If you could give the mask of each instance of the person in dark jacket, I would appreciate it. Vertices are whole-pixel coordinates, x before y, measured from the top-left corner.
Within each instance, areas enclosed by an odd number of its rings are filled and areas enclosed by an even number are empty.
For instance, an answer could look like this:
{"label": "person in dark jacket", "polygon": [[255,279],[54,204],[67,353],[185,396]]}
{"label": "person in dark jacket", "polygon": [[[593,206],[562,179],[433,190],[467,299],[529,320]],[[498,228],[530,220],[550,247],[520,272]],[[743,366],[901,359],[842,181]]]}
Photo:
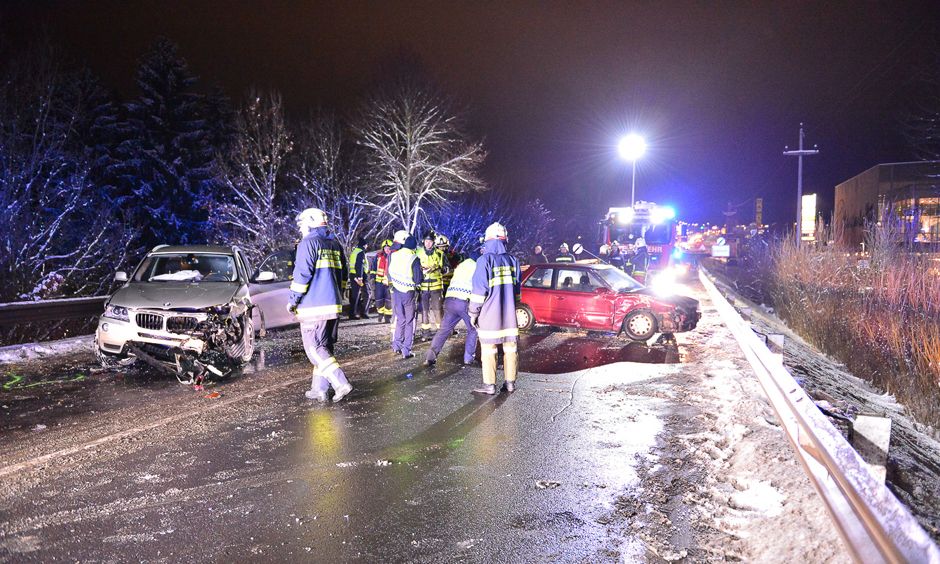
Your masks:
{"label": "person in dark jacket", "polygon": [[508,235],[505,227],[498,223],[493,223],[486,230],[484,240],[484,252],[476,264],[472,281],[472,292],[470,298],[469,313],[472,325],[476,326],[480,343],[484,385],[472,392],[492,395],[496,393],[496,372],[498,347],[502,345],[504,362],[505,390],[510,393],[514,391],[518,367],[518,355],[517,351],[518,329],[516,319],[515,306],[520,294],[520,268],[518,260],[506,251]]}
{"label": "person in dark jacket", "polygon": [[548,259],[544,253],[541,245],[536,245],[533,250],[533,251],[528,260],[528,264],[532,265],[539,264],[548,263]]}
{"label": "person in dark jacket", "polygon": [[352,321],[360,318],[368,318],[366,307],[368,300],[368,294],[367,283],[369,270],[366,258],[366,253],[368,246],[364,238],[359,238],[357,245],[352,251],[349,257],[349,300],[350,306],[349,317]]}
{"label": "person in dark jacket", "polygon": [[293,275],[288,302],[288,310],[296,315],[300,323],[302,340],[306,354],[315,367],[310,388],[305,394],[307,398],[320,401],[327,401],[330,387],[334,389],[333,402],[339,402],[354,389],[333,355],[337,334],[338,318],[342,310],[342,293],[347,279],[347,263],[341,246],[328,231],[326,213],[316,208],[307,208],[297,215],[296,222],[303,238],[297,246]]}
{"label": "person in dark jacket", "polygon": [[608,255],[608,262],[613,266],[622,270],[624,267],[624,256],[622,252],[618,241],[615,240],[611,242]]}
{"label": "person in dark jacket", "polygon": [[400,244],[396,241],[403,240],[400,247],[391,254],[388,275],[393,290],[392,299],[395,324],[391,350],[402,355],[403,359],[413,358],[412,349],[415,331],[416,307],[416,296],[419,288],[424,279],[421,263],[415,252],[417,245],[416,239],[405,231],[398,231],[395,236],[396,243],[393,248]]}

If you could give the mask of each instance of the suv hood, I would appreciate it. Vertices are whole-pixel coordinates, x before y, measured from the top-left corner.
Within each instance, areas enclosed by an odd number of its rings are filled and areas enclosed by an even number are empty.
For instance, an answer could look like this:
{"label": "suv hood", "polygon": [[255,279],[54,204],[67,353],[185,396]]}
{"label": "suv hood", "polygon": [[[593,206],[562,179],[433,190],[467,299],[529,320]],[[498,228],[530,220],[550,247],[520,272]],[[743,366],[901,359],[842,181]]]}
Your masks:
{"label": "suv hood", "polygon": [[217,282],[196,284],[171,282],[152,282],[148,283],[131,283],[115,292],[109,300],[110,304],[131,308],[144,308],[169,310],[186,309],[202,309],[229,303],[239,287],[239,283]]}

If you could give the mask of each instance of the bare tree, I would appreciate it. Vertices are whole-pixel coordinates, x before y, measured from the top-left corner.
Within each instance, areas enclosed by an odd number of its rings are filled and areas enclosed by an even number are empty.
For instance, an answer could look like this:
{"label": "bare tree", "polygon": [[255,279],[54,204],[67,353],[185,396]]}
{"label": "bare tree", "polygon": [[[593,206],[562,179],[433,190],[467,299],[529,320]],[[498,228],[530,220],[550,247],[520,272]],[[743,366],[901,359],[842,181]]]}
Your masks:
{"label": "bare tree", "polygon": [[281,97],[277,92],[264,94],[250,93],[248,104],[236,113],[236,132],[229,153],[219,158],[217,180],[222,186],[222,202],[215,205],[211,213],[211,221],[222,240],[240,246],[254,262],[292,240],[292,222],[285,215],[282,204],[285,197],[281,176],[287,157],[292,150],[292,141],[284,119]]}
{"label": "bare tree", "polygon": [[58,61],[49,51],[42,51],[6,69],[0,81],[0,225],[0,299],[23,299],[36,300],[70,294],[79,295],[96,292],[110,282],[105,275],[121,258],[127,242],[126,231],[116,219],[116,213],[104,193],[97,191],[89,179],[90,162],[81,138],[90,119],[92,99],[101,93],[87,76],[62,70]]}
{"label": "bare tree", "polygon": [[477,171],[486,156],[482,143],[470,141],[460,126],[459,118],[449,110],[441,98],[430,93],[429,89],[403,83],[389,93],[375,96],[368,100],[356,128],[357,142],[363,148],[371,192],[370,205],[380,213],[380,228],[387,229],[393,225],[415,232],[427,206],[444,203],[452,194],[485,189]]}
{"label": "bare tree", "polygon": [[355,164],[341,124],[332,114],[322,113],[313,116],[300,129],[298,136],[298,149],[295,153],[295,164],[289,175],[298,182],[300,189],[297,195],[297,208],[316,207],[326,212],[330,219],[331,229],[338,240],[347,250],[353,247],[358,237],[371,235],[374,225],[367,221],[368,215],[367,203],[362,186],[355,173]]}

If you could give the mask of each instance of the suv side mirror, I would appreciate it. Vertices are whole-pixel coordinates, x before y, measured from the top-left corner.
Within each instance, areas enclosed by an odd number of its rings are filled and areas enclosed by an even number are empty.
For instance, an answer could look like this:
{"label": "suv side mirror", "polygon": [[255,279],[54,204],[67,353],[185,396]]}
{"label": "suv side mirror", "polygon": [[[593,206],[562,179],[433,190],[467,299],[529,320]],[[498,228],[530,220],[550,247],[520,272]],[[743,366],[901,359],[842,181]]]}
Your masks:
{"label": "suv side mirror", "polygon": [[128,281],[128,276],[126,272],[122,271],[116,271],[114,277],[114,282],[117,282],[124,283]]}
{"label": "suv side mirror", "polygon": [[275,280],[276,276],[274,272],[268,271],[262,271],[255,277],[254,282],[271,282]]}

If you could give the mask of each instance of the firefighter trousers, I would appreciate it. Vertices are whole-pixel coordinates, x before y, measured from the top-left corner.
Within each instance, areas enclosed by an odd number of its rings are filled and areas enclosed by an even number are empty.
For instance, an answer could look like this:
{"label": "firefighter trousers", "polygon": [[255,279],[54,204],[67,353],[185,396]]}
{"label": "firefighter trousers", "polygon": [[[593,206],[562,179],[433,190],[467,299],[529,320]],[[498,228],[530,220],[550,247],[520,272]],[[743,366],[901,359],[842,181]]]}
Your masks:
{"label": "firefighter trousers", "polygon": [[421,327],[422,331],[427,331],[439,329],[441,325],[442,290],[421,290],[421,314],[422,322]]}
{"label": "firefighter trousers", "polygon": [[476,328],[472,326],[468,311],[468,300],[447,297],[444,301],[444,314],[441,326],[434,337],[426,357],[429,362],[434,362],[448,339],[452,334],[459,321],[463,321],[467,329],[467,333],[464,351],[464,363],[469,364],[473,362],[478,339]]}
{"label": "firefighter trousers", "polygon": [[338,336],[338,319],[331,319],[305,322],[301,324],[301,333],[304,349],[309,359],[315,366],[310,389],[320,394],[325,394],[332,385],[334,390],[348,386],[348,381],[344,372],[333,355],[334,346]]}
{"label": "firefighter trousers", "polygon": [[504,379],[508,382],[515,382],[518,370],[518,351],[516,342],[505,342],[500,345],[494,344],[481,344],[481,359],[484,384],[495,384],[496,380],[498,347],[502,345],[503,353]]}
{"label": "firefighter trousers", "polygon": [[382,315],[392,315],[392,304],[391,300],[390,287],[384,283],[376,281],[375,284],[375,291],[374,300],[377,314]]}
{"label": "firefighter trousers", "polygon": [[393,294],[393,306],[395,321],[394,331],[392,343],[392,350],[403,355],[411,354],[414,338],[416,313],[415,300],[415,291],[401,292],[396,290]]}

